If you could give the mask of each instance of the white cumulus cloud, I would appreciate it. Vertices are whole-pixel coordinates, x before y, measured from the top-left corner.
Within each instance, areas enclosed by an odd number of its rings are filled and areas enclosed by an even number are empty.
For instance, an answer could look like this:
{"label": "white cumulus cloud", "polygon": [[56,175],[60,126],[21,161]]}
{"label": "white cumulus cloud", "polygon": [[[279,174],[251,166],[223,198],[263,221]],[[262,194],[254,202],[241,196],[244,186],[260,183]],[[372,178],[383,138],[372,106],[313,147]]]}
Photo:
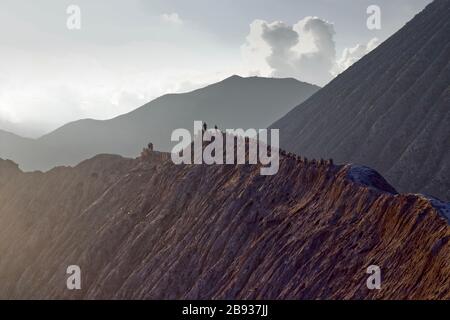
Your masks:
{"label": "white cumulus cloud", "polygon": [[161,15],[161,18],[164,22],[176,25],[180,25],[183,24],[183,20],[180,17],[178,13],[166,13]]}
{"label": "white cumulus cloud", "polygon": [[337,74],[341,72],[375,47],[378,39],[373,39],[366,45],[357,45],[353,48],[346,48],[340,60],[336,60],[336,45],[334,40],[335,30],[333,24],[317,17],[307,16],[292,26],[281,21],[269,22],[262,20],[255,20],[250,25],[250,32],[246,38],[246,42],[241,48],[242,53],[250,74],[259,74],[264,76],[283,77],[293,77],[303,81],[323,86],[327,83]]}
{"label": "white cumulus cloud", "polygon": [[378,46],[379,42],[378,38],[373,38],[366,44],[358,44],[351,48],[345,48],[340,59],[338,59],[337,64],[337,74],[344,71],[354,63]]}

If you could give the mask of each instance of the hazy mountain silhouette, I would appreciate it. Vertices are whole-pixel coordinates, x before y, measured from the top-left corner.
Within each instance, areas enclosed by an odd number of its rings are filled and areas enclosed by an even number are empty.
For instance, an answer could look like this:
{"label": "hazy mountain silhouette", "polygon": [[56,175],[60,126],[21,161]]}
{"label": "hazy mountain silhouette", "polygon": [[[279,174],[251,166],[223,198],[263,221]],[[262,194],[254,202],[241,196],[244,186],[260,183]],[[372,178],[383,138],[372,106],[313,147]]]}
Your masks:
{"label": "hazy mountain silhouette", "polygon": [[4,131],[9,132],[22,137],[37,137],[41,136],[46,132],[42,129],[39,129],[35,122],[30,125],[24,126],[23,125],[19,123],[15,123],[8,121],[5,119],[0,118],[0,131]]}
{"label": "hazy mountain silhouette", "polygon": [[368,165],[378,170],[399,190],[425,193],[450,200],[450,9],[450,0],[436,0],[417,15],[400,30],[374,50],[352,66],[305,102],[295,108],[272,126],[281,130],[281,145],[288,150],[311,157],[331,157],[340,162],[353,162]]}
{"label": "hazy mountain silhouette", "polygon": [[89,119],[72,122],[36,140],[22,139],[14,135],[0,134],[0,158],[15,160],[23,170],[46,170],[58,165],[73,165],[83,160],[100,153],[111,153],[126,156],[137,156],[145,144],[152,140],[156,150],[169,151],[174,144],[170,140],[172,131],[177,128],[193,129],[193,120],[205,120],[210,126],[217,125],[221,128],[265,128],[300,102],[305,100],[320,88],[319,87],[288,78],[284,79],[233,76],[222,81],[189,93],[164,95],[133,111],[110,120],[102,121]]}

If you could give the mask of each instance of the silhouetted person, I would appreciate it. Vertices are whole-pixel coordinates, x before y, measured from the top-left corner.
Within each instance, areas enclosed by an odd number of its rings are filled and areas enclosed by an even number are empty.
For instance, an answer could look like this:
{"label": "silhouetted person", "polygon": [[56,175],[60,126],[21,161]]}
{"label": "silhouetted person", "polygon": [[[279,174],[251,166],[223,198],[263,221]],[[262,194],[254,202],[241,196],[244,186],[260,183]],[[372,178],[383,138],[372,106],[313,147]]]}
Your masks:
{"label": "silhouetted person", "polygon": [[153,143],[149,143],[148,146],[149,151],[153,151]]}

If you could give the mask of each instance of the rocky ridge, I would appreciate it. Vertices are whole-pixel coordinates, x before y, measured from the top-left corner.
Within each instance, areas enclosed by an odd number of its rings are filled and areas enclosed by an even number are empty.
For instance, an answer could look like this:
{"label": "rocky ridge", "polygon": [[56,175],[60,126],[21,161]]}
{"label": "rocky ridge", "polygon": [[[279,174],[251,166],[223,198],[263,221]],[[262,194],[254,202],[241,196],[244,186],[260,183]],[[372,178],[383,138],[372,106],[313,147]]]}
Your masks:
{"label": "rocky ridge", "polygon": [[[282,152],[279,173],[273,176],[260,176],[258,165],[174,165],[165,153],[149,152],[145,158],[129,159],[108,155],[97,156],[74,167],[60,167],[45,173],[23,173],[9,162],[0,161],[0,261],[0,298],[165,299],[450,299],[450,244],[450,229],[448,223],[428,199],[416,195],[396,193],[377,173],[365,171],[364,179],[355,182],[353,165],[335,165],[328,161],[310,160]],[[66,288],[66,267],[73,264],[80,265],[82,272],[82,291],[71,291]],[[368,290],[366,286],[366,268],[373,264],[380,265],[382,272],[382,290]]]}

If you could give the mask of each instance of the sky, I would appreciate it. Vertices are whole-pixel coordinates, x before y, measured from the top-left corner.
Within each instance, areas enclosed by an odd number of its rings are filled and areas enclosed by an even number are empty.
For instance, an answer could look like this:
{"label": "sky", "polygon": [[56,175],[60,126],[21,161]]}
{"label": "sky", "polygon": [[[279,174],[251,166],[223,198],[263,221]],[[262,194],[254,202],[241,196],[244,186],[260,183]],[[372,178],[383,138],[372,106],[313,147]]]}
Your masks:
{"label": "sky", "polygon": [[[2,0],[0,4],[0,128],[24,136],[37,137],[71,121],[85,118],[106,119],[128,112],[163,94],[189,91],[237,74],[243,76],[293,77],[299,80],[323,86],[333,78],[394,33],[432,0],[316,0],[312,1],[296,0],[94,0]],[[380,10],[380,29],[369,29],[366,22],[373,12],[367,13],[367,8],[375,4]]]}

